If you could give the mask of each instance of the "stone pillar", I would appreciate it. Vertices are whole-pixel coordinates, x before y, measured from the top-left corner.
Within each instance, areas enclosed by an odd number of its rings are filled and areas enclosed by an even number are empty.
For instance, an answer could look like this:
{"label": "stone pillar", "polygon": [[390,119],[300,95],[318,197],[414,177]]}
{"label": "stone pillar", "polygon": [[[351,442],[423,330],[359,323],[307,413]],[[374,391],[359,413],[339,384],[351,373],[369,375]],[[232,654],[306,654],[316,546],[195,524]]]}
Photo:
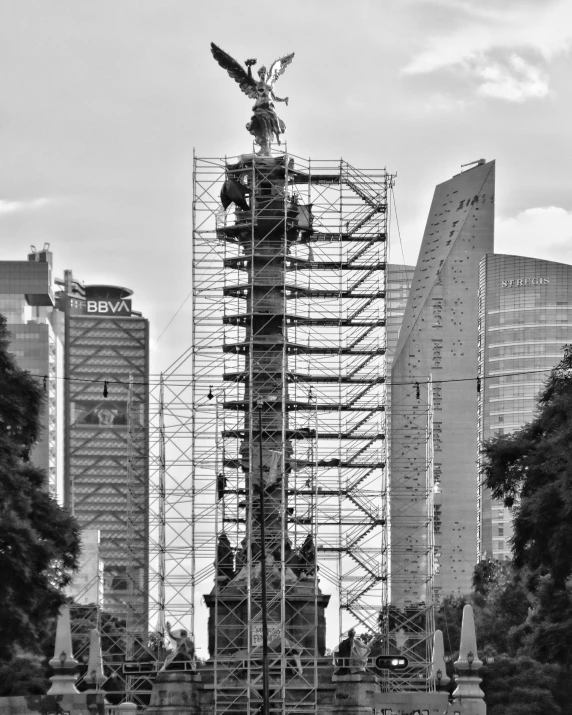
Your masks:
{"label": "stone pillar", "polygon": [[61,607],[58,617],[57,623],[54,656],[49,662],[50,666],[54,669],[54,675],[50,678],[52,685],[47,695],[71,695],[79,693],[74,684],[77,678],[77,670],[78,664],[73,655],[71,634],[70,615],[69,604]]}
{"label": "stone pillar", "polygon": [[463,715],[486,715],[486,705],[484,701],[484,694],[479,685],[481,681],[477,673],[483,664],[478,657],[473,611],[472,606],[467,604],[463,609],[463,613],[459,657],[455,664],[455,668],[458,673],[456,677],[457,687],[453,694],[454,700],[460,704]]}
{"label": "stone pillar", "polygon": [[444,644],[442,631],[436,630],[434,635],[432,664],[431,673],[431,677],[436,686],[437,690],[445,689],[450,681],[446,671],[446,664],[444,658]]}
{"label": "stone pillar", "polygon": [[102,686],[106,679],[104,673],[102,659],[101,644],[98,630],[95,627],[90,634],[90,642],[88,664],[87,672],[83,679],[88,688],[89,692],[103,693]]}

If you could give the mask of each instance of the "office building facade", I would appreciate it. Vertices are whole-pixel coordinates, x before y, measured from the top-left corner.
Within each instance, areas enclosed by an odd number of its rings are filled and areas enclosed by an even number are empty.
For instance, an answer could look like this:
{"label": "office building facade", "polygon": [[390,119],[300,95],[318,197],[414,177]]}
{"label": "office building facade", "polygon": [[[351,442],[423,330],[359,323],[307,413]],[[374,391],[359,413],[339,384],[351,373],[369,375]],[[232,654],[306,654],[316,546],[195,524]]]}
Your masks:
{"label": "office building facade", "polygon": [[148,424],[149,338],[148,321],[132,309],[131,291],[121,287],[105,285],[83,285],[74,279],[71,271],[66,271],[57,300],[58,307],[65,316],[65,474],[65,503],[71,508],[82,529],[100,529],[100,553],[104,569],[104,610],[121,613],[126,602],[130,603],[130,617],[142,626],[147,615],[149,506],[148,477]]}
{"label": "office building facade", "polygon": [[[481,261],[479,284],[479,335],[478,354],[481,385],[478,402],[479,445],[498,434],[509,434],[533,419],[537,396],[549,372],[562,358],[564,344],[572,342],[572,266],[548,261],[509,255],[486,255]],[[510,510],[493,500],[478,478],[478,550],[480,558],[506,559],[511,557],[510,540],[512,529]]]}
{"label": "office building facade", "polygon": [[465,593],[470,591],[472,573],[477,559],[476,538],[477,517],[475,484],[477,431],[477,362],[479,262],[484,255],[493,252],[495,168],[494,162],[482,162],[436,187],[402,323],[391,374],[390,559],[391,600],[398,608],[426,603],[434,597],[427,587],[446,593]]}
{"label": "office building facade", "polygon": [[[95,593],[98,605],[124,618],[134,634],[141,634],[146,629],[149,552],[148,380],[149,376],[148,321],[132,309],[131,290],[109,285],[84,285],[67,269],[62,280],[52,279],[52,255],[47,244],[41,251],[32,250],[27,261],[0,261],[0,314],[6,315],[10,337],[10,348],[19,366],[35,376],[46,391],[46,403],[41,419],[41,437],[31,456],[33,462],[47,472],[49,489],[77,518],[83,534],[83,560],[98,566],[80,574],[69,591],[85,604]],[[98,534],[98,559],[93,559],[93,534]],[[53,283],[60,289],[54,297]]]}
{"label": "office building facade", "polygon": [[39,252],[33,246],[27,261],[0,261],[0,313],[6,317],[10,338],[9,350],[14,356],[19,367],[30,372],[45,389],[45,402],[41,417],[41,430],[40,439],[33,449],[31,459],[35,465],[45,470],[48,477],[48,488],[54,497],[61,496],[63,468],[63,423],[61,419],[63,400],[62,382],[56,379],[57,374],[62,374],[63,349],[63,324],[60,316],[54,307],[54,296],[52,284],[52,254],[47,243]]}

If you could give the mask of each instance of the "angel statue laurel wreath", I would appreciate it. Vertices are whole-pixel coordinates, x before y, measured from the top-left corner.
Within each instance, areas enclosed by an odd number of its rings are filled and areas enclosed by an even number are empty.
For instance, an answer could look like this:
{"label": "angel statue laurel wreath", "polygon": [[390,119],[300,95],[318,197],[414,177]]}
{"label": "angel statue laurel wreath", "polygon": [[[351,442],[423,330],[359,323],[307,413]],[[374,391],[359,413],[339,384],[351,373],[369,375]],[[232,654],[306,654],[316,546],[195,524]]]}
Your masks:
{"label": "angel statue laurel wreath", "polygon": [[211,42],[211,50],[215,59],[239,85],[241,90],[250,98],[255,99],[252,118],[246,125],[247,130],[254,136],[256,144],[260,146],[259,156],[270,156],[271,143],[274,136],[280,146],[280,135],[285,132],[285,124],[276,114],[273,101],[278,102],[285,102],[288,106],[288,97],[284,98],[277,97],[274,93],[273,88],[275,83],[291,62],[294,57],[294,53],[286,55],[276,60],[271,66],[269,71],[262,65],[258,71],[259,82],[252,75],[252,66],[256,64],[257,59],[249,59],[245,61],[247,71],[235,60],[215,44]]}

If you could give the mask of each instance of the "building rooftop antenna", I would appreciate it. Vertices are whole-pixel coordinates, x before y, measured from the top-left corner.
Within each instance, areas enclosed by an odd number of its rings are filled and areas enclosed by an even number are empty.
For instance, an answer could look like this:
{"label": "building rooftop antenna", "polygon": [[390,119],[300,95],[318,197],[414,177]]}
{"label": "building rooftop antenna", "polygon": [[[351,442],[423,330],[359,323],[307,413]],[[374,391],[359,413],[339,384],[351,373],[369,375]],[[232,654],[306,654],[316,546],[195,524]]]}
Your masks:
{"label": "building rooftop antenna", "polygon": [[475,165],[482,165],[486,163],[486,160],[483,158],[476,160],[461,165],[461,169]]}

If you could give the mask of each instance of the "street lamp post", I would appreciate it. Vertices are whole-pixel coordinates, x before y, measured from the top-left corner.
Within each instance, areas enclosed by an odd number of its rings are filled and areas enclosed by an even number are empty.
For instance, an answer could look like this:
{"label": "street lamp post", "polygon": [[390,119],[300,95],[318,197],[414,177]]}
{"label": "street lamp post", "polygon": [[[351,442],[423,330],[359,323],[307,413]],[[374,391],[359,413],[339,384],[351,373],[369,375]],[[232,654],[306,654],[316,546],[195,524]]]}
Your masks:
{"label": "street lamp post", "polygon": [[261,552],[260,553],[261,575],[261,588],[262,644],[262,715],[269,715],[269,681],[268,658],[268,633],[267,610],[266,571],[265,521],[265,487],[263,471],[263,432],[262,413],[263,401],[259,398],[257,402],[259,421],[259,449],[260,497],[259,509]]}

